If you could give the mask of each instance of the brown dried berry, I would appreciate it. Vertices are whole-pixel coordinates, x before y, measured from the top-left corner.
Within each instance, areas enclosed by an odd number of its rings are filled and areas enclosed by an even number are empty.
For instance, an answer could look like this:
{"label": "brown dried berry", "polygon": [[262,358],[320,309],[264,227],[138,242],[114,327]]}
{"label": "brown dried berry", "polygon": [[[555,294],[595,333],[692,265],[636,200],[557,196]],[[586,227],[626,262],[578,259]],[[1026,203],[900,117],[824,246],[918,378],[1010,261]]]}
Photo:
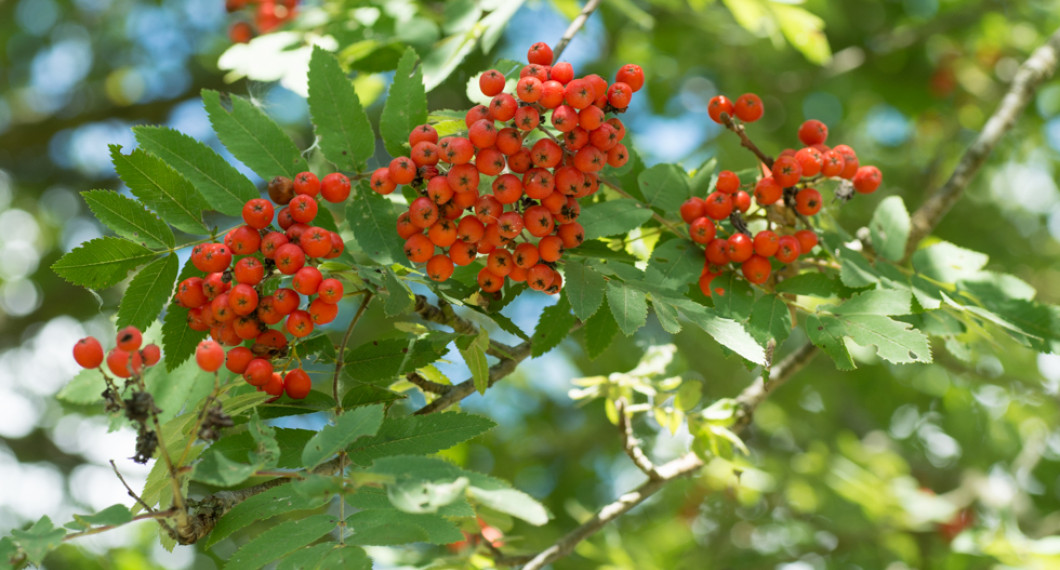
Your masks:
{"label": "brown dried berry", "polygon": [[268,193],[273,202],[282,205],[286,205],[291,201],[295,194],[293,181],[289,178],[282,176],[276,176],[268,183]]}

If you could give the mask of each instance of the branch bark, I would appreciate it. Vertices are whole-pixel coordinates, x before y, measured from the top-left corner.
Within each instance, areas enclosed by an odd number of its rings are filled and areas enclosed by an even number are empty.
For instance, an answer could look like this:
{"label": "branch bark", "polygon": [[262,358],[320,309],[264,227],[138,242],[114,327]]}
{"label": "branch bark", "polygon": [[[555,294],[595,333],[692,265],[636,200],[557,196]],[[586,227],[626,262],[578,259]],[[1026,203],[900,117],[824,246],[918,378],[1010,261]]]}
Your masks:
{"label": "branch bark", "polygon": [[905,261],[910,257],[921,240],[931,232],[962,195],[964,191],[1005,133],[1010,130],[1042,83],[1055,73],[1060,49],[1060,28],[1019,67],[1007,93],[972,145],[967,149],[948,180],[929,197],[912,215],[912,228],[905,248]]}
{"label": "branch bark", "polygon": [[553,63],[558,62],[562,53],[578,31],[582,28],[589,17],[600,4],[600,0],[589,0],[578,15],[571,23],[553,49]]}

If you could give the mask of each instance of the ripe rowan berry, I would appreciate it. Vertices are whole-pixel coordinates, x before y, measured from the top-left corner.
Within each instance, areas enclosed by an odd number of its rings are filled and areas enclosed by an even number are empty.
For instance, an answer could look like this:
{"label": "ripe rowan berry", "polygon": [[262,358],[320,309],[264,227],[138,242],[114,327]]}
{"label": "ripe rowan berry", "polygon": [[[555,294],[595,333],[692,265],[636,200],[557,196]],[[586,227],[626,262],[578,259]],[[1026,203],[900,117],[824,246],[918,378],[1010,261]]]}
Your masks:
{"label": "ripe rowan berry", "polygon": [[553,60],[553,52],[548,44],[541,42],[536,42],[529,47],[527,58],[528,62],[532,64],[543,65],[551,65]]}
{"label": "ripe rowan berry", "polygon": [[291,275],[300,269],[305,265],[306,257],[305,253],[298,245],[291,243],[287,243],[278,247],[274,256],[274,260],[277,268],[282,273],[286,275]]}
{"label": "ripe rowan berry", "polygon": [[734,113],[734,106],[731,100],[723,95],[719,95],[712,98],[708,104],[708,113],[711,119],[718,124],[723,123],[722,114],[725,113],[731,117]]}
{"label": "ripe rowan berry", "polygon": [[719,171],[716,185],[716,190],[727,194],[732,194],[739,190],[740,184],[740,178],[733,172],[728,170]]}
{"label": "ripe rowan berry", "polygon": [[463,193],[468,193],[477,194],[480,180],[480,174],[477,168],[473,164],[458,164],[451,167],[446,178],[450,186],[456,194]]}
{"label": "ripe rowan berry", "polygon": [[540,291],[544,291],[550,287],[555,279],[555,273],[549,266],[542,264],[538,264],[528,269],[527,281],[527,285],[532,289]]}
{"label": "ripe rowan berry", "polygon": [[90,336],[81,339],[73,346],[73,355],[76,362],[82,367],[88,369],[97,368],[104,361],[104,353],[101,345],[95,337]]}
{"label": "ripe rowan berry", "polygon": [[798,138],[804,145],[809,146],[817,144],[823,144],[827,139],[828,133],[828,129],[826,125],[820,121],[814,119],[810,119],[801,124],[798,130]]}
{"label": "ripe rowan berry", "polygon": [[762,117],[764,110],[761,99],[755,93],[746,93],[738,97],[734,105],[734,111],[736,116],[742,121],[750,123],[756,121]]}
{"label": "ripe rowan berry", "polygon": [[778,261],[784,263],[790,263],[796,260],[801,253],[799,242],[794,236],[787,235],[779,237],[778,244],[778,249],[774,256]]}
{"label": "ripe rowan berry", "polygon": [[776,233],[770,230],[762,230],[755,235],[753,242],[754,252],[759,256],[766,258],[773,256],[779,247],[779,238]]}
{"label": "ripe rowan berry", "polygon": [[527,269],[537,264],[540,258],[538,247],[530,243],[525,242],[517,245],[514,250],[512,257],[515,266],[520,268]]}
{"label": "ripe rowan berry", "polygon": [[503,287],[504,277],[496,275],[490,269],[483,267],[477,275],[477,282],[482,290],[486,292],[494,292],[498,291]]}
{"label": "ripe rowan berry", "polygon": [[311,295],[316,294],[323,279],[322,273],[316,267],[306,266],[295,272],[292,281],[292,288],[299,293],[306,295]]}
{"label": "ripe rowan berry", "polygon": [[798,150],[795,154],[795,158],[799,163],[803,177],[810,177],[815,176],[820,173],[824,163],[822,153],[813,147],[808,146]]}
{"label": "ripe rowan berry", "polygon": [[243,316],[248,315],[256,310],[259,298],[257,291],[251,286],[243,283],[239,283],[232,288],[228,293],[229,305],[237,315]]}
{"label": "ripe rowan berry", "polygon": [[713,220],[705,216],[694,219],[689,228],[689,233],[692,240],[700,244],[706,244],[715,238],[716,232],[716,228]]}
{"label": "ripe rowan berry", "polygon": [[217,342],[207,339],[200,342],[197,347],[195,352],[196,362],[201,369],[207,372],[215,372],[225,363],[225,354],[223,349]]}
{"label": "ripe rowan berry", "polygon": [[290,371],[284,376],[283,386],[284,390],[289,397],[293,399],[302,399],[306,398],[311,390],[312,384],[309,375],[300,367]]}
{"label": "ripe rowan berry", "polygon": [[201,306],[206,303],[208,299],[203,289],[203,282],[202,278],[196,277],[190,277],[178,284],[177,290],[175,297],[178,303],[187,308],[192,308]]}
{"label": "ripe rowan berry", "polygon": [[707,196],[704,208],[705,214],[709,217],[715,220],[722,220],[727,218],[733,212],[733,205],[731,195],[716,191]]}
{"label": "ripe rowan berry", "polygon": [[476,105],[471,108],[468,111],[465,115],[465,126],[469,128],[477,121],[482,120],[489,119],[490,115],[489,108],[484,105]]}
{"label": "ripe rowan berry", "polygon": [[249,348],[242,346],[238,346],[229,350],[225,358],[225,366],[231,372],[237,374],[244,374],[249,363],[254,357],[253,353]]}
{"label": "ripe rowan berry", "polygon": [[238,316],[232,307],[230,299],[230,294],[226,292],[219,295],[210,303],[210,311],[215,321],[219,323],[222,323],[234,320]]}
{"label": "ripe rowan berry", "polygon": [[316,201],[313,197],[305,195],[298,195],[291,200],[288,207],[291,217],[295,222],[304,223],[309,223],[316,217],[318,210],[318,205]]}
{"label": "ripe rowan berry", "polygon": [[816,214],[822,208],[822,202],[820,193],[815,188],[805,188],[796,193],[796,211],[805,216],[810,216]]}
{"label": "ripe rowan berry", "polygon": [[746,213],[750,209],[751,201],[751,197],[747,192],[740,190],[733,194],[732,196],[734,208],[742,213]]}
{"label": "ripe rowan berry", "polygon": [[680,207],[679,212],[681,217],[685,222],[690,224],[696,219],[706,215],[705,206],[706,208],[706,202],[702,198],[696,197],[692,197],[685,201]]}
{"label": "ripe rowan berry", "polygon": [[432,281],[443,282],[449,279],[454,271],[454,262],[447,254],[437,254],[427,261],[426,268],[426,274]]}
{"label": "ripe rowan berry", "polygon": [[326,175],[320,184],[320,193],[323,198],[332,203],[336,203],[344,201],[348,198],[351,192],[351,184],[349,178],[342,174],[337,172]]}
{"label": "ripe rowan berry", "polygon": [[487,96],[491,97],[503,91],[505,84],[505,76],[496,70],[492,69],[483,73],[479,78],[479,86],[482,93]]}
{"label": "ripe rowan berry", "polygon": [[232,252],[229,247],[224,244],[216,243],[208,243],[196,248],[198,251],[198,255],[193,251],[191,259],[196,268],[206,273],[219,272],[223,271],[229,267],[232,259]]}
{"label": "ripe rowan berry", "polygon": [[253,286],[261,282],[264,278],[264,267],[258,259],[252,256],[248,256],[239,260],[235,265],[233,269],[233,277],[237,283]]}
{"label": "ripe rowan berry", "polygon": [[159,345],[151,343],[145,346],[139,351],[144,365],[148,367],[153,366],[159,362],[161,358],[161,351]]}
{"label": "ripe rowan berry", "polygon": [[798,241],[800,248],[800,252],[804,253],[808,253],[817,245],[818,241],[817,235],[813,230],[804,229],[795,232],[794,236]]}
{"label": "ripe rowan berry", "polygon": [[542,81],[541,90],[541,98],[537,101],[544,109],[555,109],[563,103],[566,91],[565,84],[555,80]]}
{"label": "ripe rowan berry", "polygon": [[273,222],[274,210],[272,203],[262,198],[257,198],[247,201],[242,210],[242,216],[247,225],[256,229],[263,229]]}
{"label": "ripe rowan berry", "polygon": [[539,256],[539,260],[545,262],[553,262],[557,261],[562,257],[562,253],[564,246],[563,240],[559,236],[553,235],[549,235],[540,239],[537,245]]}
{"label": "ripe rowan berry", "polygon": [[553,214],[545,207],[540,205],[528,207],[524,213],[524,226],[532,236],[540,238],[551,234],[555,226],[555,222]]}
{"label": "ripe rowan berry", "polygon": [[299,245],[303,250],[307,257],[318,258],[322,258],[331,252],[332,246],[331,232],[322,228],[316,227],[309,227],[304,230],[299,238]]}
{"label": "ripe rowan berry", "polygon": [[771,271],[771,265],[767,258],[757,255],[753,255],[749,259],[742,263],[741,268],[743,274],[748,281],[754,284],[762,284],[769,278]]}
{"label": "ripe rowan berry", "polygon": [[116,344],[118,348],[127,352],[134,352],[140,348],[142,341],[142,335],[139,329],[134,326],[128,326],[118,331],[116,338]]}
{"label": "ripe rowan berry", "polygon": [[798,183],[802,175],[801,167],[798,161],[792,156],[779,156],[774,162],[772,169],[773,178],[780,186],[785,187],[793,186]]}
{"label": "ripe rowan berry", "polygon": [[823,162],[821,170],[821,174],[826,177],[834,177],[838,176],[844,171],[845,163],[845,159],[836,149],[831,149],[824,152],[822,156]]}
{"label": "ripe rowan berry", "polygon": [[474,262],[478,253],[476,244],[462,240],[458,240],[451,245],[448,251],[449,256],[457,266],[465,266]]}
{"label": "ripe rowan berry", "polygon": [[312,301],[308,307],[308,311],[315,325],[323,325],[331,322],[336,318],[338,311],[338,304],[328,303],[318,297]]}
{"label": "ripe rowan berry", "polygon": [[285,325],[286,330],[292,335],[299,338],[305,337],[312,332],[314,327],[312,317],[306,310],[294,310],[288,316]]}
{"label": "ripe rowan berry", "polygon": [[511,211],[501,214],[498,218],[496,224],[499,232],[502,237],[508,239],[512,239],[519,235],[524,228],[524,220],[522,215],[515,211]]}
{"label": "ripe rowan berry", "polygon": [[396,185],[390,178],[389,169],[384,167],[377,169],[372,173],[369,184],[372,190],[382,195],[390,194],[396,189]]}
{"label": "ripe rowan berry", "polygon": [[458,238],[456,222],[448,219],[442,219],[429,228],[427,235],[430,240],[435,246],[445,248],[453,244]]}
{"label": "ripe rowan berry", "polygon": [[515,97],[507,93],[500,93],[492,99],[489,107],[490,115],[490,119],[502,122],[510,121],[515,115],[519,107],[519,104]]}
{"label": "ripe rowan berry", "polygon": [[844,160],[843,170],[839,174],[839,178],[852,179],[858,170],[859,165],[859,161],[855,152],[850,146],[841,144],[835,146],[832,150],[841,155]]}
{"label": "ripe rowan berry", "polygon": [[311,172],[305,171],[297,174],[294,179],[293,186],[295,194],[304,194],[314,197],[321,191],[321,183],[317,176]]}
{"label": "ripe rowan berry", "polygon": [[724,266],[730,262],[728,251],[728,240],[721,238],[715,238],[708,243],[705,250],[705,256],[708,263],[717,266]]}
{"label": "ripe rowan berry", "polygon": [[607,93],[608,101],[613,108],[620,109],[625,109],[631,101],[633,90],[630,86],[622,82],[616,82],[609,87]]}
{"label": "ripe rowan berry", "polygon": [[506,277],[514,266],[514,262],[510,252],[504,249],[495,249],[488,255],[486,268],[495,275],[501,277]]}
{"label": "ripe rowan berry", "polygon": [[317,292],[318,297],[328,303],[336,304],[342,299],[344,292],[344,288],[342,284],[338,279],[332,278],[326,278],[321,282]]}
{"label": "ripe rowan berry", "polygon": [[130,352],[117,348],[113,348],[108,354],[106,358],[108,367],[113,374],[121,378],[127,378],[135,374],[139,374],[142,368],[142,358],[138,351],[134,352]]}
{"label": "ripe rowan berry", "polygon": [[741,233],[735,233],[727,239],[727,252],[730,260],[737,263],[742,263],[751,257],[754,252],[752,239],[745,234]]}
{"label": "ripe rowan berry", "polygon": [[640,90],[644,83],[644,73],[640,66],[633,64],[626,64],[621,67],[616,74],[615,82],[622,82],[628,85],[635,92]]}
{"label": "ripe rowan berry", "polygon": [[243,374],[245,380],[252,386],[264,386],[272,377],[274,371],[272,363],[267,360],[260,358],[253,358],[247,365]]}
{"label": "ripe rowan berry", "polygon": [[881,183],[882,176],[878,168],[874,166],[863,166],[858,168],[852,180],[855,190],[860,193],[866,194],[874,192]]}

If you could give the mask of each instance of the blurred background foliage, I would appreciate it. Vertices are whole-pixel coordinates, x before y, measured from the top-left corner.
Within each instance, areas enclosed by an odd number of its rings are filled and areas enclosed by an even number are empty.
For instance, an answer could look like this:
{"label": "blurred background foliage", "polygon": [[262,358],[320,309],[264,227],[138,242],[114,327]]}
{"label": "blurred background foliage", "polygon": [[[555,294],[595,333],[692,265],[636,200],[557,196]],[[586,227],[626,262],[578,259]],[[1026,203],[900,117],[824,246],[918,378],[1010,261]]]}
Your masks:
{"label": "blurred background foliage", "polygon": [[[135,487],[147,473],[124,458],[132,453],[132,433],[109,433],[97,407],[65,408],[53,396],[76,371],[68,347],[84,334],[108,335],[120,290],[91,293],[65,284],[47,268],[60,254],[101,233],[77,192],[118,186],[106,144],[135,145],[129,127],[143,123],[171,125],[226,153],[210,129],[197,94],[203,87],[250,95],[285,126],[304,149],[312,146],[302,83],[308,42],[320,42],[339,53],[371,115],[378,116],[388,78],[403,45],[413,45],[425,61],[430,109],[467,108],[466,81],[501,57],[519,60],[533,41],[555,42],[581,6],[572,0],[417,2],[409,0],[308,2],[294,23],[245,45],[231,46],[226,33],[231,21],[221,0],[0,0],[0,482],[0,535],[47,514],[57,522],[128,499],[106,464],[114,457]],[[677,483],[592,539],[554,568],[888,568],[1055,568],[1060,566],[1060,356],[1035,354],[1005,338],[967,334],[973,355],[965,362],[935,346],[936,365],[896,367],[859,355],[859,371],[842,374],[821,357],[760,408],[747,438],[751,456],[711,463],[700,476]],[[831,211],[849,232],[865,224],[883,195],[899,194],[912,209],[943,180],[999,101],[1020,62],[1060,24],[1060,7],[1055,1],[861,0],[854,2],[743,0],[605,0],[563,56],[580,72],[609,76],[624,62],[639,63],[650,79],[624,120],[645,163],[678,162],[690,170],[713,156],[724,169],[750,169],[754,158],[706,117],[705,104],[714,94],[760,93],[767,115],[750,132],[768,154],[796,144],[795,130],[806,117],[827,122],[831,141],[854,145],[864,164],[877,164],[884,173],[883,191]],[[677,342],[678,352],[668,371],[700,384],[706,400],[736,395],[752,376],[708,338],[689,331],[674,339],[652,323],[632,338],[620,338],[604,355],[590,361],[576,338],[528,364],[485,396],[468,398],[463,408],[489,415],[501,425],[489,434],[446,453],[451,459],[507,479],[546,503],[557,519],[543,529],[515,525],[508,548],[538,550],[643,478],[626,458],[599,402],[579,407],[568,396],[572,378],[631,370],[648,346]],[[1055,181],[1060,149],[1060,81],[1048,81],[935,235],[991,256],[989,269],[1012,273],[1037,287],[1041,302],[1060,303],[1060,192]],[[184,546],[169,554],[159,547],[149,524],[79,540],[48,559],[54,568],[215,567],[215,555]],[[663,460],[687,449],[687,434],[672,435],[651,420],[634,425],[652,455]],[[450,555],[441,550],[373,552],[386,568],[421,564]],[[515,322],[530,329],[546,300],[530,295],[513,309]],[[353,346],[384,324],[382,314],[370,312]],[[452,558],[449,567],[486,566],[485,559]],[[805,339],[798,333],[777,354]]]}

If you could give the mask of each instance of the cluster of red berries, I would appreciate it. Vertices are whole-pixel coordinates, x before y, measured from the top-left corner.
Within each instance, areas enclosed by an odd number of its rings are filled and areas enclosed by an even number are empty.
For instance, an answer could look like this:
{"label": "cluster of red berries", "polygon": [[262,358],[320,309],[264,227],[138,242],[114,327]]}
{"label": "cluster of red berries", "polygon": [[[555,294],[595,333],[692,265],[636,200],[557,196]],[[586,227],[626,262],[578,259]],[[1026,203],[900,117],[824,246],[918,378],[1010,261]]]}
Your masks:
{"label": "cluster of red berries", "polygon": [[[431,280],[446,281],[457,267],[472,264],[480,254],[488,257],[476,280],[486,293],[501,290],[506,279],[526,283],[530,288],[554,294],[562,288],[562,276],[554,269],[564,250],[578,246],[584,239],[584,230],[576,220],[581,210],[577,199],[596,193],[599,184],[597,174],[605,166],[620,167],[628,161],[623,122],[607,113],[624,111],[645,80],[641,67],[631,64],[621,67],[613,84],[595,74],[575,79],[573,67],[566,61],[552,65],[552,49],[541,41],[531,47],[513,94],[504,92],[506,79],[498,70],[487,71],[478,78],[481,92],[492,99],[489,105],[473,106],[465,115],[466,136],[440,137],[431,125],[419,125],[409,134],[410,155],[398,157],[372,174],[370,188],[381,194],[390,194],[400,185],[410,185],[419,195],[399,217],[396,231],[405,241],[404,251],[411,262],[426,263],[426,273]],[[479,195],[482,180],[492,179],[491,192]],[[549,121],[556,134],[544,126]]]}
{"label": "cluster of red berries", "polygon": [[[740,215],[748,212],[752,204],[751,195],[744,191],[739,176],[730,170],[719,172],[714,192],[704,198],[692,197],[680,207],[680,215],[689,225],[690,239],[705,246],[705,265],[698,284],[705,295],[711,295],[711,282],[731,263],[739,264],[744,277],[753,284],[766,283],[772,272],[771,257],[783,264],[790,264],[817,245],[818,237],[811,228],[794,231],[793,224],[777,228],[783,235],[772,229],[764,229],[752,235]],[[822,206],[822,195],[812,185],[825,178],[847,179],[857,193],[874,193],[881,181],[881,172],[874,166],[861,166],[853,149],[846,145],[826,146],[828,127],[818,120],[807,120],[799,127],[798,137],[805,147],[798,150],[786,149],[773,162],[771,168],[762,167],[765,174],[753,185],[753,200],[761,208],[789,208],[804,218],[818,213]],[[734,103],[724,96],[714,97],[707,107],[712,120],[724,124],[732,124],[735,119],[751,122],[761,117],[764,111],[759,96],[745,93]],[[718,221],[732,219],[732,230],[727,238],[718,236]]]}
{"label": "cluster of red berries", "polygon": [[77,363],[84,368],[89,369],[99,368],[105,359],[108,369],[116,376],[122,378],[128,378],[135,375],[140,375],[145,367],[153,366],[159,362],[161,355],[160,347],[152,343],[142,347],[142,333],[137,327],[128,326],[118,332],[116,338],[116,346],[109,351],[104,358],[104,351],[99,340],[91,336],[80,339],[73,347],[73,355]]}
{"label": "cluster of red berries", "polygon": [[[232,346],[227,355],[227,369],[243,376],[247,382],[277,397],[286,390],[291,398],[304,398],[310,389],[308,375],[301,369],[291,370],[284,379],[274,372],[272,360],[286,355],[288,335],[298,338],[308,336],[315,326],[331,322],[337,315],[344,288],[338,279],[327,277],[315,266],[317,260],[335,258],[344,251],[344,243],[339,235],[323,228],[309,225],[318,214],[317,195],[332,203],[346,200],[352,191],[349,179],[341,173],[332,173],[319,180],[312,172],[301,172],[293,180],[280,176],[269,182],[268,190],[273,202],[285,206],[275,213],[274,204],[265,198],[248,199],[242,213],[245,224],[228,231],[223,243],[207,243],[196,246],[191,253],[191,263],[206,275],[189,277],[178,284],[175,300],[189,310],[188,327],[200,331],[209,331],[213,340],[202,343],[197,352],[198,364],[206,371],[216,371],[225,357],[221,345]],[[287,276],[292,277],[289,286],[275,288]],[[303,295],[310,301],[301,309]],[[242,346],[245,341],[252,341],[252,347]],[[279,229],[272,227],[274,218]]]}
{"label": "cluster of red berries", "polygon": [[229,29],[229,39],[235,43],[246,43],[256,35],[270,32],[276,29],[286,22],[292,20],[295,16],[298,0],[226,0],[225,5],[229,13],[237,12],[253,4],[253,24],[244,20],[236,21]]}

